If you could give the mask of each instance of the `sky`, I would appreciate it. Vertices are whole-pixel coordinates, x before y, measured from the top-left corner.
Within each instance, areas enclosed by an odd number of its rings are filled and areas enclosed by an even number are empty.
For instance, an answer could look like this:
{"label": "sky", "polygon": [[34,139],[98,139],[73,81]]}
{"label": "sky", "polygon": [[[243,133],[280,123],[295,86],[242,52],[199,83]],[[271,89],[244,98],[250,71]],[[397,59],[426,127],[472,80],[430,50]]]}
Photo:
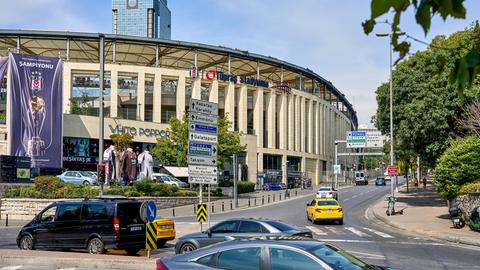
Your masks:
{"label": "sky", "polygon": [[[360,23],[370,16],[370,0],[294,0],[167,0],[172,14],[172,39],[230,47],[277,58],[312,70],[334,84],[348,99],[354,105],[360,124],[369,124],[376,110],[375,90],[383,82],[387,82],[389,78],[389,55],[388,38],[379,38],[372,34],[366,37]],[[111,33],[112,29],[111,0],[0,0],[2,11],[0,18],[0,29],[32,29]],[[420,26],[416,24],[411,10],[402,16],[401,29],[411,36],[427,42],[439,34],[447,35],[466,28],[474,21],[480,19],[480,11],[477,0],[466,0],[467,16],[465,20],[449,19],[445,22],[437,16],[433,20],[430,32],[426,37]],[[412,41],[411,53],[427,48],[423,44]],[[375,32],[388,32],[388,25],[384,24],[376,26]]]}

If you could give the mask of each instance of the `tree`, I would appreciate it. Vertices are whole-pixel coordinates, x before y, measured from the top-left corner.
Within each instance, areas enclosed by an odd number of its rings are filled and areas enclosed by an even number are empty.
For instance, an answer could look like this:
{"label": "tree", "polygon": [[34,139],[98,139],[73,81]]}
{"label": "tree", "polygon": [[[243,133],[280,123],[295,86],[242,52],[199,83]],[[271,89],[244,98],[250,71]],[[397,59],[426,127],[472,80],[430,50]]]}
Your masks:
{"label": "tree", "polygon": [[480,138],[473,136],[455,140],[439,159],[436,167],[435,168],[435,182],[437,191],[449,200],[453,199],[457,196],[460,189],[463,184],[469,183],[480,180]]}
{"label": "tree", "polygon": [[[390,10],[393,10],[393,20],[391,24],[392,44],[395,51],[399,52],[400,58],[396,61],[398,62],[406,56],[410,49],[410,43],[406,41],[399,43],[397,33],[401,30],[399,26],[402,13],[406,12],[408,8],[412,7],[415,11],[415,20],[423,29],[426,36],[430,28],[432,17],[439,13],[444,21],[449,17],[460,19],[464,19],[466,15],[466,10],[463,4],[464,0],[448,0],[444,1],[436,0],[371,0],[371,17],[362,23],[364,31],[367,35],[372,32],[377,23],[377,19],[384,14],[388,14]],[[462,56],[455,60],[454,67],[450,72],[450,83],[456,83],[461,93],[465,87],[471,86],[476,79],[478,74],[480,74],[480,35],[477,35],[473,46],[468,48],[462,47],[453,48],[457,51],[468,50]],[[436,60],[439,65],[439,69],[448,62],[444,59],[440,58]]]}
{"label": "tree", "polygon": [[[187,166],[189,122],[189,115],[187,110],[181,121],[175,117],[170,118],[169,122],[170,126],[167,130],[169,137],[164,137],[157,139],[156,147],[152,151],[152,153],[161,164],[166,164],[175,163],[179,166]],[[228,114],[224,117],[218,117],[218,161],[217,165],[220,167],[227,163],[231,163],[232,160],[231,155],[238,153],[245,150],[246,146],[240,144],[240,133],[229,131],[233,124],[228,119]]]}
{"label": "tree", "polygon": [[110,137],[113,142],[114,148],[115,146],[115,151],[119,154],[124,151],[132,145],[133,137],[130,133],[119,133],[121,134],[116,133],[115,134],[111,134]]}
{"label": "tree", "polygon": [[90,99],[90,98],[87,93],[82,93],[82,94],[79,100],[74,99],[76,98],[72,98],[70,99],[71,107],[71,114],[84,115],[88,115],[91,107],[89,103]]}

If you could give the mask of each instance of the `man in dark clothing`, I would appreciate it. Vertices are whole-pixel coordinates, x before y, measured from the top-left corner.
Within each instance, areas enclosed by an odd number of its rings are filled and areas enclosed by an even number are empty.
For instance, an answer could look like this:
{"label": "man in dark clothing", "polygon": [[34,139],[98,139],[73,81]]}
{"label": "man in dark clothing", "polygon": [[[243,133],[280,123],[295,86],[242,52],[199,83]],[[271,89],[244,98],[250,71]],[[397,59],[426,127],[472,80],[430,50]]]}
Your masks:
{"label": "man in dark clothing", "polygon": [[423,188],[426,189],[427,181],[425,177],[424,177],[422,181],[423,181]]}

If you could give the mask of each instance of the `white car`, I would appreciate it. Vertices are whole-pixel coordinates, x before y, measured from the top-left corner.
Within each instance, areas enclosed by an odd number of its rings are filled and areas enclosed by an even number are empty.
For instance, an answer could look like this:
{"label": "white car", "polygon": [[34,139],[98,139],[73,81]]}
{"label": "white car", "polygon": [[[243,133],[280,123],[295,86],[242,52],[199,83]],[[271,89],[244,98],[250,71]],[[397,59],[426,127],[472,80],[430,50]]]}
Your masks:
{"label": "white car", "polygon": [[162,183],[172,185],[178,186],[176,187],[180,188],[188,188],[188,184],[181,181],[169,175],[160,173],[154,173],[152,174],[152,178],[155,182],[160,183]]}
{"label": "white car", "polygon": [[337,200],[338,200],[338,194],[336,190],[332,187],[324,186],[323,187],[319,187],[318,192],[317,190],[316,197],[319,198],[333,198]]}

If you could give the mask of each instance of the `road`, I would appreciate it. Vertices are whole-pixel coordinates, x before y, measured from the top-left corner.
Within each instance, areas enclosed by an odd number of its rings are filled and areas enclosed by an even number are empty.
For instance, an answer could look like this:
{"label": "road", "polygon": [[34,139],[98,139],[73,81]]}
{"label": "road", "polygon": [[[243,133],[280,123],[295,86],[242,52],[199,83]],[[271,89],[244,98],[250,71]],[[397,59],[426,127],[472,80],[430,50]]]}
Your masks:
{"label": "road", "polygon": [[[390,187],[377,187],[372,183],[367,186],[357,186],[342,188],[339,192],[339,200],[345,212],[344,225],[328,224],[312,224],[306,219],[305,208],[306,203],[311,201],[313,194],[286,201],[278,202],[272,205],[224,213],[213,214],[211,218],[212,224],[228,218],[241,217],[253,217],[278,219],[300,227],[310,229],[317,239],[331,243],[340,247],[369,263],[380,265],[386,265],[400,269],[480,269],[478,258],[480,248],[436,241],[420,236],[410,235],[376,222],[366,214],[370,206],[380,199],[385,197],[390,191]],[[17,248],[12,240],[16,235],[18,228],[1,228],[0,233],[0,248]],[[168,244],[167,248],[160,250],[158,257],[170,257],[173,253],[173,246]],[[195,223],[194,217],[176,218],[178,224]],[[30,269],[26,267],[19,270]]]}

